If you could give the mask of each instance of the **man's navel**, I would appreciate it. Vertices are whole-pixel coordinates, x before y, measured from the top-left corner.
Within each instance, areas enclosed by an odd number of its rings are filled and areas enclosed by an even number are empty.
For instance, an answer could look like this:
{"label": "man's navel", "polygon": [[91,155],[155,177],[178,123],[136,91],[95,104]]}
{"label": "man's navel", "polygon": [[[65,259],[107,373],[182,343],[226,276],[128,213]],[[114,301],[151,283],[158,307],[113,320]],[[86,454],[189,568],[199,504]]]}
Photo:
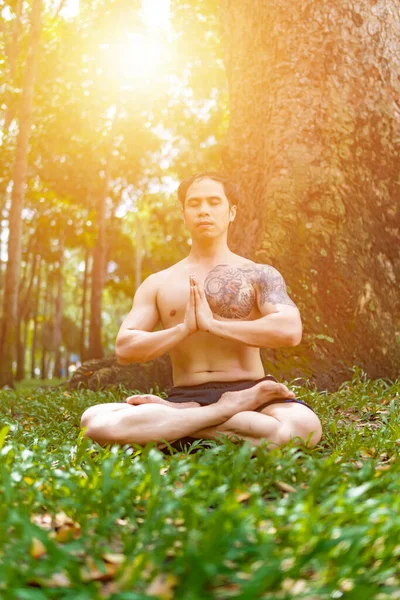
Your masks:
{"label": "man's navel", "polygon": [[171,317],[176,315],[176,310],[174,309],[172,309],[169,314],[170,314]]}

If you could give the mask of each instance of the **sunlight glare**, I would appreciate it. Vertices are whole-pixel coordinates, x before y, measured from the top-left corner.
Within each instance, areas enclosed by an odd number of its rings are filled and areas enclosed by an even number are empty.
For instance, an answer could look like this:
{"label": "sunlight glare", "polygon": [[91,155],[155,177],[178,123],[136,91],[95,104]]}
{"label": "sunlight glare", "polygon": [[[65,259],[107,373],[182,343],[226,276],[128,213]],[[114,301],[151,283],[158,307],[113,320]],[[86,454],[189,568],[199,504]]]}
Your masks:
{"label": "sunlight glare", "polygon": [[154,29],[168,27],[169,23],[170,0],[142,0],[142,15],[144,23],[150,28]]}
{"label": "sunlight glare", "polygon": [[141,81],[150,79],[158,73],[167,53],[167,48],[155,36],[138,33],[125,33],[115,45],[109,49],[109,59],[111,68],[121,81],[134,83],[135,80]]}

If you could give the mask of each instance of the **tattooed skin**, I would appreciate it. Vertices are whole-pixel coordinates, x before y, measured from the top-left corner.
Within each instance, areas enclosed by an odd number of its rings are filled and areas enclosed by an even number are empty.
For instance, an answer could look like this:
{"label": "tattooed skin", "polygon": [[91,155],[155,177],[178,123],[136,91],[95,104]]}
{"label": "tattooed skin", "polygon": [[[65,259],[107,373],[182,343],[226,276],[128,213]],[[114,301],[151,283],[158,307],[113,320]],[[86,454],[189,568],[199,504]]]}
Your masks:
{"label": "tattooed skin", "polygon": [[206,296],[212,311],[223,318],[243,319],[249,316],[255,305],[257,291],[259,296],[259,303],[284,304],[296,307],[295,303],[288,296],[284,279],[276,269],[267,265],[255,265],[237,266],[219,265],[210,271],[205,281],[204,286]]}

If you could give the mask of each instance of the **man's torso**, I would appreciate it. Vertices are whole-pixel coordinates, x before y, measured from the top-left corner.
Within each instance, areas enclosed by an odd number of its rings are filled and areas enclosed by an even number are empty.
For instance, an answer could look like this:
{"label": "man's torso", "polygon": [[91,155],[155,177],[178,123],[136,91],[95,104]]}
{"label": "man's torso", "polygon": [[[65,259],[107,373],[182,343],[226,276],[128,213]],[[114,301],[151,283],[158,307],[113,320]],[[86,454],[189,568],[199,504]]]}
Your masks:
{"label": "man's torso", "polygon": [[[189,279],[190,273],[195,273],[199,281],[204,287],[207,299],[216,319],[226,320],[230,319],[253,320],[261,316],[257,306],[253,268],[256,264],[236,255],[229,264],[207,268],[188,263],[187,258],[168,269],[157,274],[158,288],[156,300],[162,326],[166,329],[183,322],[190,291]],[[212,381],[235,381],[251,379],[257,380],[264,376],[264,369],[261,361],[259,349],[245,345],[241,342],[224,339],[205,332],[196,332],[170,351],[173,369],[174,385],[179,386],[190,386]]]}

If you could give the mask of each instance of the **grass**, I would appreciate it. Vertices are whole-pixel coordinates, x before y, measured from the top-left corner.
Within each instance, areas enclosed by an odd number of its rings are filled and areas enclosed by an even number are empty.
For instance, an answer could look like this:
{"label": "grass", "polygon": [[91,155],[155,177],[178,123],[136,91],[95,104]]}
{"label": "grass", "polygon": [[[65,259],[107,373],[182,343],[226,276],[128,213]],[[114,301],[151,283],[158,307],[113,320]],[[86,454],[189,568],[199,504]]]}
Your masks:
{"label": "grass", "polygon": [[86,407],[96,403],[118,401],[129,395],[127,391],[112,392],[70,391],[39,388],[0,392],[0,598],[15,600],[94,600],[106,598],[125,600],[163,599],[198,600],[238,598],[242,600],[303,598],[309,600],[330,598],[392,600],[400,597],[400,505],[399,482],[400,417],[399,412],[400,381],[368,380],[360,369],[355,369],[354,377],[334,394],[291,385],[297,396],[312,405],[323,422],[324,435],[319,445],[312,449],[291,444],[271,451],[261,448],[253,459],[249,443],[234,444],[226,438],[208,449],[165,456],[152,445],[102,448],[79,435],[79,418]]}

